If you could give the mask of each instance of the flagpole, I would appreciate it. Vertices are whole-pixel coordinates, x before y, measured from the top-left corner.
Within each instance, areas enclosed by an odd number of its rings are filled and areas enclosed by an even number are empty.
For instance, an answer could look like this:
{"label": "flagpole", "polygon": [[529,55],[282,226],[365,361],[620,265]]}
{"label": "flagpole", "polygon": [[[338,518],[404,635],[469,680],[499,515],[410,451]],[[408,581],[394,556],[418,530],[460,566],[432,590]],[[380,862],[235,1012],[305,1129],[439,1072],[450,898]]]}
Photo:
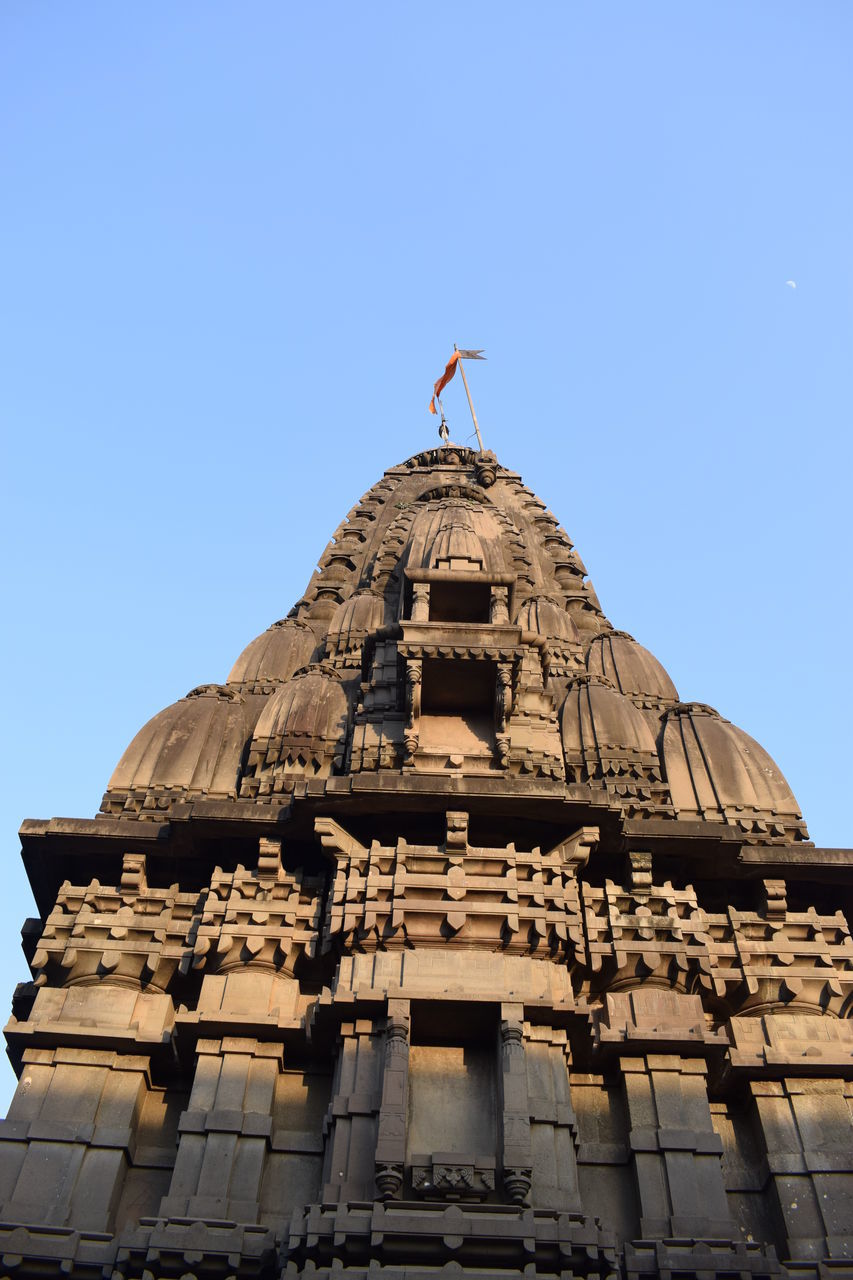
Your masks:
{"label": "flagpole", "polygon": [[[479,451],[482,453],[484,448],[483,443],[466,376],[464,372],[464,363],[461,357],[456,361],[458,363],[470,409],[479,446]],[[454,351],[458,351],[457,344],[454,343]]]}

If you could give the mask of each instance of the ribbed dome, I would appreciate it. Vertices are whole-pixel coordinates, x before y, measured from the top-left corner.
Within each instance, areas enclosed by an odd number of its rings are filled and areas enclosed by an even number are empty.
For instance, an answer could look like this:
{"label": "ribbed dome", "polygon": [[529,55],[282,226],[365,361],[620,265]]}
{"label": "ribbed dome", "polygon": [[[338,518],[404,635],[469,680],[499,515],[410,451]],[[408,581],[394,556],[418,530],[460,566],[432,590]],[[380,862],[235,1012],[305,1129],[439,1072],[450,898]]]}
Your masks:
{"label": "ribbed dome", "polygon": [[563,706],[561,717],[561,730],[563,745],[567,758],[579,756],[604,759],[611,754],[640,753],[652,757],[656,756],[656,746],[653,734],[642,714],[606,680],[594,675],[580,676],[571,682]]}
{"label": "ribbed dome", "polygon": [[[247,768],[241,795],[263,794],[265,790],[281,790],[281,773],[329,774],[333,763],[340,760],[347,717],[347,698],[339,677],[326,665],[298,674],[269,699],[259,720],[251,743]],[[257,772],[260,768],[271,771],[259,790]]]}
{"label": "ribbed dome", "polygon": [[262,699],[245,695],[224,686],[206,684],[156,715],[138,732],[121,758],[111,778],[101,808],[106,813],[166,808],[177,798],[197,796],[236,798],[244,752],[263,703]]}
{"label": "ribbed dome", "polygon": [[667,712],[663,734],[662,755],[673,803],[680,817],[737,823],[744,831],[766,838],[792,832],[801,838],[807,835],[798,804],[780,770],[766,751],[745,732],[724,719],[713,709],[702,704],[677,704]]}
{"label": "ribbed dome", "polygon": [[496,519],[489,511],[472,503],[448,502],[436,508],[430,507],[419,513],[412,526],[409,541],[407,562],[409,567],[429,569],[441,568],[477,570],[493,573],[503,573],[506,568],[500,537],[500,529]]}
{"label": "ribbed dome", "polygon": [[621,693],[638,700],[650,699],[668,701],[677,701],[678,695],[674,685],[660,662],[646,649],[624,631],[614,631],[596,636],[591,643],[587,655],[587,667],[590,673],[606,677]]}
{"label": "ribbed dome", "polygon": [[296,619],[286,619],[276,623],[266,631],[254,639],[243,651],[235,663],[228,677],[228,683],[267,689],[290,679],[295,672],[310,662],[317,645],[315,634],[308,624]]}
{"label": "ribbed dome", "polygon": [[526,599],[516,613],[516,623],[523,629],[548,638],[570,644],[580,644],[580,638],[577,628],[567,612],[548,597],[538,596]]}
{"label": "ribbed dome", "polygon": [[386,620],[386,607],[384,599],[372,591],[367,590],[355,593],[339,605],[330,623],[327,639],[327,650],[332,655],[343,655],[359,649],[367,635],[381,628]]}
{"label": "ribbed dome", "polygon": [[611,799],[620,804],[627,816],[654,816],[671,812],[653,734],[642,712],[601,677],[585,674],[573,679],[569,685],[561,716],[561,730],[567,781],[572,784],[603,786]]}

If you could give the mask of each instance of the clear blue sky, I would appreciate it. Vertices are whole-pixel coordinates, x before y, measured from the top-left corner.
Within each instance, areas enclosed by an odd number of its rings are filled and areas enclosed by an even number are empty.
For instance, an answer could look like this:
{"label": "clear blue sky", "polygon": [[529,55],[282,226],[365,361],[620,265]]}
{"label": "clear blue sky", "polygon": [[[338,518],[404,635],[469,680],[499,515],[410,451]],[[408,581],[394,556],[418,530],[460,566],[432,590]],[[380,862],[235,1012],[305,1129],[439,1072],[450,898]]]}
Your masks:
{"label": "clear blue sky", "polygon": [[[7,0],[0,10],[0,410],[4,439],[4,868],[0,1000],[25,973],[16,935],[32,905],[18,857],[16,830],[24,816],[93,815],[121,750],[148,717],[201,682],[222,680],[244,643],[289,610],[339,520],[384,469],[437,440],[425,404],[454,341],[488,351],[470,375],[487,444],[550,504],[577,544],[609,617],[659,655],[685,698],[706,701],[761,740],[786,772],[818,843],[850,845],[850,445],[853,330],[853,7],[848,3],[445,3],[51,4],[41,0]],[[445,394],[454,439],[471,431],[458,381]]]}

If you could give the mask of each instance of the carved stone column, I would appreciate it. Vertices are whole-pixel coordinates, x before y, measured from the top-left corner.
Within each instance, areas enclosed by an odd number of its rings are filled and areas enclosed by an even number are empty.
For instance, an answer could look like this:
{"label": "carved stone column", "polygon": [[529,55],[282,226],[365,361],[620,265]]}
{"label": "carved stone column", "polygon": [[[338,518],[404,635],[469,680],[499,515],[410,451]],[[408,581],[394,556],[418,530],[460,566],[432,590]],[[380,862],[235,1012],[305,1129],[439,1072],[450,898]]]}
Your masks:
{"label": "carved stone column", "polygon": [[501,1008],[502,1018],[500,1028],[501,1050],[502,1154],[504,1188],[510,1200],[518,1204],[525,1203],[530,1191],[532,1175],[532,1159],[527,1071],[523,1038],[523,1006],[519,1004],[504,1004]]}
{"label": "carved stone column", "polygon": [[385,1056],[376,1153],[375,1157],[377,1194],[382,1199],[390,1199],[399,1195],[403,1182],[406,1145],[406,1131],[408,1099],[409,1045],[409,1002],[405,1000],[389,1000],[385,1044]]}
{"label": "carved stone column", "polygon": [[512,665],[507,662],[497,663],[495,699],[495,737],[500,765],[505,766],[509,764],[510,746],[509,720],[512,712],[513,697],[512,678]]}
{"label": "carved stone column", "polygon": [[[628,1280],[653,1272],[691,1277],[731,1271],[742,1276],[774,1274],[778,1267],[753,1240],[746,1238],[731,1214],[722,1168],[722,1140],[714,1127],[706,1084],[706,1054],[719,1055],[729,1042],[725,1034],[709,1029],[700,997],[642,984],[630,990],[606,994],[602,1007],[593,1013],[593,1041],[603,1061],[618,1057],[628,1123],[628,1147],[639,1215],[639,1236],[625,1243],[625,1263]],[[634,868],[638,878],[646,875],[645,859],[638,859]],[[708,1256],[713,1252],[716,1271],[712,1271]],[[633,888],[644,891],[641,878]]]}
{"label": "carved stone column", "polygon": [[37,994],[25,1018],[14,1017],[5,1029],[10,1048],[22,1061],[21,1077],[5,1123],[0,1124],[0,1203],[4,1220],[99,1232],[110,1231],[128,1170],[134,1162],[139,1119],[151,1088],[151,1057],[170,1055],[175,1019],[173,997],[147,985],[155,977],[165,985],[172,980],[184,956],[197,894],[183,896],[172,890],[147,890],[144,857],[125,854],[119,887],[65,884],[43,930],[32,963]]}
{"label": "carved stone column", "polygon": [[491,589],[490,602],[490,624],[505,625],[509,623],[508,599],[508,587],[493,585]]}
{"label": "carved stone column", "polygon": [[271,1132],[275,1087],[282,1064],[280,1046],[240,1037],[228,1037],[221,1040],[200,1040],[197,1045],[197,1064],[188,1108],[179,1122],[180,1142],[170,1189],[161,1202],[160,1213],[163,1217],[212,1219],[254,1223],[258,1222],[260,1189]]}
{"label": "carved stone column", "polygon": [[530,1026],[525,1024],[525,1051],[527,1072],[533,1176],[532,1198],[538,1208],[579,1212],[581,1208],[577,1163],[577,1123],[571,1097],[569,1081],[569,1047],[565,1030],[543,1025]]}
{"label": "carved stone column", "polygon": [[430,585],[426,581],[412,584],[412,601],[411,620],[415,622],[424,622],[429,620],[430,592]]}
{"label": "carved stone column", "polygon": [[853,1178],[849,1171],[851,1150],[853,1146],[853,1084],[840,1079],[789,1078],[776,1081],[752,1081],[750,1085],[765,1146],[767,1163],[786,1239],[786,1260],[816,1265],[830,1258],[835,1263],[853,1260],[853,1220],[851,1213]]}
{"label": "carved stone column", "polygon": [[420,660],[411,659],[406,662],[405,673],[406,719],[404,734],[405,757],[404,764],[411,765],[419,743],[421,706],[422,664]]}
{"label": "carved stone column", "polygon": [[640,1236],[645,1240],[666,1238],[732,1240],[736,1229],[729,1212],[721,1167],[722,1144],[713,1127],[705,1083],[706,1065],[703,1059],[690,1059],[668,1054],[650,1054],[640,1057],[621,1057],[620,1062],[629,1118],[629,1141],[640,1208]]}
{"label": "carved stone column", "polygon": [[332,1100],[325,1124],[326,1142],[322,1196],[324,1204],[351,1200],[364,1201],[373,1199],[376,1173],[375,1160],[380,1092],[385,1056],[385,1045],[372,1021],[361,1020],[341,1026]]}
{"label": "carved stone column", "polygon": [[6,1120],[0,1124],[0,1211],[5,1222],[34,1223],[99,1232],[110,1231],[126,1173],[135,1151],[135,1129],[143,1101],[150,1086],[148,1057],[82,1047],[28,1048],[23,1055],[23,1072]]}

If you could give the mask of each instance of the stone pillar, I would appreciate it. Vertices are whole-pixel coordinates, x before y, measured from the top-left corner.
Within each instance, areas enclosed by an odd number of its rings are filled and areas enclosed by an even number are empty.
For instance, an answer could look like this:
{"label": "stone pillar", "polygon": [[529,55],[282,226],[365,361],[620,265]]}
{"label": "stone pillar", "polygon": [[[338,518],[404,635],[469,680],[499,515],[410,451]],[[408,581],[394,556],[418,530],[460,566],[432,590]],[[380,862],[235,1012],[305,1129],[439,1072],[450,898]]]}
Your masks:
{"label": "stone pillar", "polygon": [[[171,998],[163,993],[149,993],[103,981],[66,987],[41,986],[26,1021],[13,1020],[5,1030],[11,1046],[22,1055],[21,1077],[5,1123],[0,1126],[0,1204],[5,1219],[100,1231],[110,1230],[128,1166],[132,1162],[138,1121],[150,1084],[150,1054],[163,1051],[172,1034],[174,1010]],[[89,960],[81,930],[81,945],[63,950],[65,957],[85,965]],[[69,891],[84,899],[87,890]]]}
{"label": "stone pillar", "polygon": [[412,584],[412,599],[411,620],[417,622],[429,621],[430,592],[430,585],[426,581]]}
{"label": "stone pillar", "polygon": [[492,585],[490,595],[490,623],[498,625],[507,625],[509,621],[508,600],[508,588],[504,586]]}
{"label": "stone pillar", "polygon": [[422,663],[420,659],[408,659],[405,664],[406,719],[404,729],[405,765],[412,766],[419,743],[421,708]]}
{"label": "stone pillar", "polygon": [[385,1057],[375,1162],[375,1177],[377,1194],[382,1199],[389,1199],[399,1195],[403,1183],[406,1141],[408,1098],[409,1046],[409,1002],[405,1000],[388,1000],[388,1020],[385,1037]]}
{"label": "stone pillar", "polygon": [[510,756],[510,740],[509,723],[512,710],[513,695],[512,680],[512,664],[507,662],[498,662],[496,672],[496,683],[494,717],[495,725],[495,739],[499,762],[503,768],[508,765]]}
{"label": "stone pillar", "polygon": [[23,1071],[5,1123],[0,1124],[0,1217],[6,1221],[64,1227],[97,1232],[110,1232],[128,1164],[132,1159],[137,1121],[150,1083],[148,1057],[85,1047],[61,1047],[51,1049],[29,1048],[23,1052]]}
{"label": "stone pillar", "polygon": [[[754,1102],[759,1137],[764,1146],[770,1206],[779,1220],[780,1250],[796,1269],[796,1276],[813,1277],[849,1264],[853,1256],[853,1175],[850,1171],[850,1153],[853,1147],[853,1084],[848,1079],[853,1051],[853,1029],[850,1020],[794,1011],[735,1017],[728,1023],[729,1048],[725,1075],[744,1084]],[[773,882],[765,882],[764,892],[772,902]]]}
{"label": "stone pillar", "polygon": [[788,1078],[776,1081],[752,1081],[749,1086],[756,1107],[766,1151],[766,1159],[786,1239],[786,1261],[815,1264],[814,1274],[818,1275],[817,1264],[827,1259],[837,1264],[844,1260],[853,1269],[853,1175],[850,1171],[850,1157],[853,1146],[853,1083],[839,1079]]}
{"label": "stone pillar", "polygon": [[377,1121],[385,1055],[385,1046],[372,1021],[361,1020],[341,1026],[339,1044],[331,1102],[325,1125],[326,1140],[322,1197],[324,1204],[352,1200],[365,1201],[374,1199]]}
{"label": "stone pillar", "polygon": [[501,1064],[502,1149],[501,1153],[504,1187],[507,1197],[514,1203],[525,1204],[530,1191],[532,1176],[532,1157],[527,1072],[523,1035],[523,1005],[514,1003],[501,1005]]}
{"label": "stone pillar", "polygon": [[570,1093],[569,1076],[569,1048],[565,1030],[525,1024],[525,1040],[533,1179],[532,1199],[536,1207],[579,1212],[581,1208],[577,1166],[577,1125]]}
{"label": "stone pillar", "polygon": [[640,1208],[640,1236],[645,1240],[665,1238],[732,1240],[735,1228],[729,1213],[721,1166],[722,1142],[713,1127],[706,1089],[706,1065],[704,1060],[667,1054],[648,1054],[637,1057],[621,1057],[620,1065],[629,1119],[629,1143]]}
{"label": "stone pillar", "polygon": [[220,1040],[198,1040],[196,1069],[188,1108],[181,1118],[179,1148],[169,1193],[161,1202],[160,1213],[163,1217],[231,1220],[243,1223],[257,1223],[261,1182],[271,1133],[275,1085],[282,1065],[281,1046],[240,1037],[228,1037]]}

